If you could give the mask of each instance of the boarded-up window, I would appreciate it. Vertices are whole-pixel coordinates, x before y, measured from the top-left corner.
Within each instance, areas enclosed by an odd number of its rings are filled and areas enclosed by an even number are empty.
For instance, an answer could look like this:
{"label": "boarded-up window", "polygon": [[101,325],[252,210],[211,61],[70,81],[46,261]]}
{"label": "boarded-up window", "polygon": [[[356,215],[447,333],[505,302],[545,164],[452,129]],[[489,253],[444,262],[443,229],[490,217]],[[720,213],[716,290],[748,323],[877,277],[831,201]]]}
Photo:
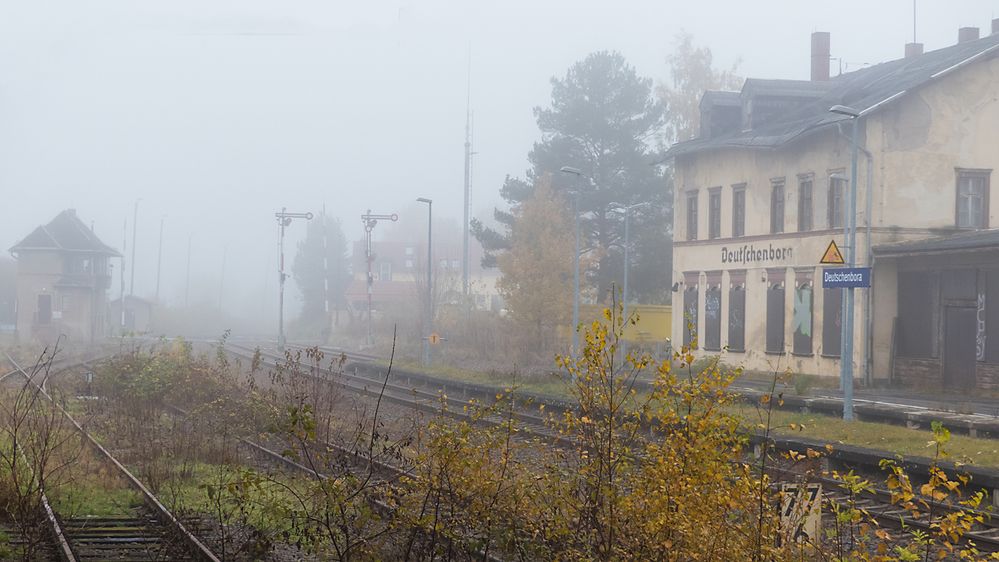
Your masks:
{"label": "boarded-up window", "polygon": [[804,279],[797,282],[794,298],[793,327],[793,353],[800,355],[812,355],[812,311],[813,291],[811,279]]}
{"label": "boarded-up window", "polygon": [[822,328],[823,332],[822,339],[822,355],[833,357],[839,357],[841,353],[842,330],[842,299],[843,289],[823,289],[823,317]]}
{"label": "boarded-up window", "polygon": [[686,213],[687,227],[687,240],[697,240],[698,214],[698,191],[691,191],[687,193]]}
{"label": "boarded-up window", "polygon": [[729,290],[728,307],[728,348],[733,351],[745,351],[745,302],[746,304],[744,279],[732,279]]}
{"label": "boarded-up window", "polygon": [[785,290],[783,281],[772,282],[767,292],[767,312],[766,335],[766,351],[770,353],[778,353],[783,352],[785,343],[784,339],[785,325]]}
{"label": "boarded-up window", "polygon": [[832,177],[829,181],[829,187],[827,201],[827,210],[828,224],[829,228],[843,228],[843,217],[844,195],[846,184],[846,180],[838,177]]}
{"label": "boarded-up window", "polygon": [[732,196],[732,237],[742,237],[745,233],[746,193],[745,184],[733,185]]}
{"label": "boarded-up window", "polygon": [[799,177],[798,222],[798,231],[803,232],[812,230],[813,226],[813,181],[811,176]]}
{"label": "boarded-up window", "polygon": [[[933,312],[937,305],[934,290],[935,284],[933,274],[929,272],[900,272],[898,276],[898,318],[896,327],[897,347],[898,355],[903,357],[924,358],[934,357],[934,347],[933,342],[936,332]],[[955,293],[963,292],[960,288],[960,276],[955,276],[952,283],[947,283]]]}
{"label": "boarded-up window", "polygon": [[721,349],[721,288],[719,283],[709,281],[705,294],[705,331],[704,348],[708,350],[717,351]]}
{"label": "boarded-up window", "polygon": [[698,319],[697,315],[698,309],[698,287],[696,283],[690,284],[689,281],[685,288],[683,302],[684,306],[683,329],[683,342],[684,346],[690,345],[696,334],[697,323]]}
{"label": "boarded-up window", "polygon": [[709,238],[713,239],[721,237],[720,229],[721,221],[721,187],[709,189]]}
{"label": "boarded-up window", "polygon": [[784,232],[785,197],[784,182],[783,178],[778,180],[772,180],[771,203],[771,233],[780,233]]}

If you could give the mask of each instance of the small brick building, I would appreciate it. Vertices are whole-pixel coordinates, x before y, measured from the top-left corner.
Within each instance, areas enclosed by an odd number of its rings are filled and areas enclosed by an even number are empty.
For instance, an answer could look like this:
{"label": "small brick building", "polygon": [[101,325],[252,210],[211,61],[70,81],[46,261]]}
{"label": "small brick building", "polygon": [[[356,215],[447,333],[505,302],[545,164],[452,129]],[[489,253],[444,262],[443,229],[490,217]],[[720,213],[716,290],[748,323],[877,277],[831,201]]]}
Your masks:
{"label": "small brick building", "polygon": [[17,259],[16,290],[16,337],[20,342],[36,341],[46,345],[54,344],[61,335],[71,342],[89,343],[104,335],[107,327],[107,293],[111,281],[109,259],[121,256],[116,250],[106,245],[77,216],[75,210],[69,209],[59,214],[47,224],[38,227],[8,251]]}

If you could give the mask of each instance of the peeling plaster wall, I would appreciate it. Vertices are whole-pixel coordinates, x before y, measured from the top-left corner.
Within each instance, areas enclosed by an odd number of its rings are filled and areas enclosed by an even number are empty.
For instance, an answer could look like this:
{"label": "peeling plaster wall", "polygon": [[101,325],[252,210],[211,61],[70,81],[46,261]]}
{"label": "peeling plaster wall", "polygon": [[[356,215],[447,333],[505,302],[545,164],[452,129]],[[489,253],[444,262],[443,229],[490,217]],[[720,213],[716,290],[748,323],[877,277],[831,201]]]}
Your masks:
{"label": "peeling plaster wall", "polygon": [[[844,249],[842,229],[828,229],[827,200],[830,172],[850,173],[849,121],[839,131],[834,127],[807,136],[779,149],[728,148],[677,157],[675,167],[673,281],[683,281],[685,273],[699,273],[698,334],[705,334],[704,305],[705,271],[722,271],[722,347],[727,344],[729,270],[746,270],[746,353],[722,353],[727,362],[762,371],[773,368],[777,357],[763,353],[765,340],[767,269],[786,269],[785,340],[790,351],[795,273],[814,268],[813,355],[809,357],[781,357],[779,367],[805,373],[838,376],[839,360],[822,356],[823,295],[819,258],[831,238]],[[999,58],[975,63],[895,101],[860,122],[859,142],[873,154],[871,245],[928,237],[955,229],[956,168],[994,169],[999,167]],[[895,267],[876,269],[872,291],[872,377],[885,380],[889,376],[892,324],[897,312]],[[722,262],[722,250],[745,246],[791,248],[790,258],[738,264]],[[857,219],[858,266],[866,264],[866,218],[867,158],[861,153],[858,160]],[[798,233],[798,178],[805,173],[813,176],[813,231]],[[784,177],[785,183],[785,228],[782,234],[770,234],[771,179]],[[746,194],[746,221],[744,237],[732,238],[732,185],[745,183]],[[863,375],[865,290],[856,290],[855,374]],[[721,238],[708,240],[708,189],[721,186]],[[698,195],[698,241],[686,241],[687,194],[695,190]],[[673,342],[682,342],[683,317],[677,313],[673,320]],[[990,226],[997,226],[999,195],[990,197]]]}

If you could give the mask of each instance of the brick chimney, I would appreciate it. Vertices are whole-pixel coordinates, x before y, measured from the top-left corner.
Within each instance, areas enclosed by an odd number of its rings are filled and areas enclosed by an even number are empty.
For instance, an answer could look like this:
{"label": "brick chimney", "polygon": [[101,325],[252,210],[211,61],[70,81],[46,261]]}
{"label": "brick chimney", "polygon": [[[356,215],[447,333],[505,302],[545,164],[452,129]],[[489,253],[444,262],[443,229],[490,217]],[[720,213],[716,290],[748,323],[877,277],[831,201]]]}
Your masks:
{"label": "brick chimney", "polygon": [[979,28],[975,27],[961,27],[959,30],[958,43],[962,43],[979,39]]}
{"label": "brick chimney", "polygon": [[811,81],[828,81],[830,77],[830,32],[813,32],[811,36]]}
{"label": "brick chimney", "polygon": [[923,43],[907,43],[905,46],[905,55],[904,55],[906,59],[917,57],[923,54],[924,50],[923,51],[924,47]]}

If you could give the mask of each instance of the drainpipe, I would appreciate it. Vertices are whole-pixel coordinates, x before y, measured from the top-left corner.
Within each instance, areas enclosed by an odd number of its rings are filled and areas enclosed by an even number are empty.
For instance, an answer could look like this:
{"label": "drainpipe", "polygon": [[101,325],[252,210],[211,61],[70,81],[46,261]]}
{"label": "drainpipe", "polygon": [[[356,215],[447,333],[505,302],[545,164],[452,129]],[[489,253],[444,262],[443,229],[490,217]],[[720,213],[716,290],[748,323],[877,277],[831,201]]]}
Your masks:
{"label": "drainpipe", "polygon": [[[866,182],[865,207],[865,250],[866,260],[865,264],[868,268],[873,266],[873,258],[871,246],[872,214],[873,154],[865,148],[858,144],[857,148],[866,157]],[[863,364],[864,384],[869,387],[872,383],[871,360],[873,333],[871,325],[873,298],[873,287],[866,291],[866,301],[864,310]],[[843,132],[841,124],[837,124],[838,134],[848,142],[852,144],[850,137]]]}

